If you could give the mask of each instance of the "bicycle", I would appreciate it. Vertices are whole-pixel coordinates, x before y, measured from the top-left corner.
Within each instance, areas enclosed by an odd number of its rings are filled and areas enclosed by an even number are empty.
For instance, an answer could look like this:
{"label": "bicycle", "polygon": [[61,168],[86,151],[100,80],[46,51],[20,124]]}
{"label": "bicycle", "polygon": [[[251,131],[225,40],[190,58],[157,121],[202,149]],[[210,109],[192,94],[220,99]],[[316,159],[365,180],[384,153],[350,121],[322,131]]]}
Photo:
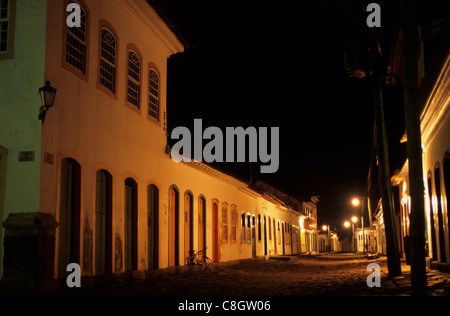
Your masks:
{"label": "bicycle", "polygon": [[189,251],[189,256],[185,258],[185,265],[187,265],[191,271],[195,271],[194,272],[202,270],[214,271],[215,270],[215,266],[213,262],[210,258],[206,256],[205,250],[199,250],[198,252],[194,251]]}

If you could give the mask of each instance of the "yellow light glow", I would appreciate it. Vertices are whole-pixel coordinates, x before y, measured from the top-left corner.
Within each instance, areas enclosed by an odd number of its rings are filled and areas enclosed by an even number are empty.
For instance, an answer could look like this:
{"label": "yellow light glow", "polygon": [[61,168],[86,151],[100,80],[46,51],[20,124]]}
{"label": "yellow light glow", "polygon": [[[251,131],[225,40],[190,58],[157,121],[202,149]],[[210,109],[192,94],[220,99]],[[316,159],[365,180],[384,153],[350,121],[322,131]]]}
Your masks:
{"label": "yellow light glow", "polygon": [[300,217],[299,222],[301,230],[302,229],[304,229],[304,218],[302,217]]}
{"label": "yellow light glow", "polygon": [[356,223],[358,220],[359,219],[355,216],[354,215],[351,219],[353,223]]}
{"label": "yellow light glow", "polygon": [[349,225],[351,225],[349,221],[345,221],[344,224],[344,226],[347,228],[351,226]]}
{"label": "yellow light glow", "polygon": [[328,228],[327,225],[323,225],[322,228],[323,231],[327,231]]}
{"label": "yellow light glow", "polygon": [[360,204],[360,200],[357,198],[353,198],[352,200],[352,204],[355,206],[359,206]]}

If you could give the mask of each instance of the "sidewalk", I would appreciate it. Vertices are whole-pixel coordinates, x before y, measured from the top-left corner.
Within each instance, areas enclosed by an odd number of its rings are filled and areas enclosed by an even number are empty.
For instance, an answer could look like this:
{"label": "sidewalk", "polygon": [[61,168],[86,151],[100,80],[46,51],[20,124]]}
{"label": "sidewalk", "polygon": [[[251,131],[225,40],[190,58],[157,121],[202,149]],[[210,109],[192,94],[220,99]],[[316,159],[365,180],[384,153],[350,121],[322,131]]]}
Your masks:
{"label": "sidewalk", "polygon": [[[427,289],[428,287],[427,296],[450,296],[450,274],[448,273],[427,267]],[[411,267],[402,261],[401,265],[402,275],[397,277],[389,278],[387,267],[381,269],[385,282],[391,282],[393,287],[399,291],[398,295],[411,295]],[[367,255],[351,253],[321,253],[314,256],[318,259],[327,260],[367,260]],[[387,257],[383,256],[380,259],[387,262]],[[376,263],[376,259],[372,261]],[[368,260],[370,263],[372,260]]]}
{"label": "sidewalk", "polygon": [[[427,296],[450,296],[450,274],[436,270],[431,269],[427,267]],[[411,267],[405,264],[402,264],[402,275],[397,277],[392,278],[391,280],[396,287],[403,290],[407,296],[411,294]]]}

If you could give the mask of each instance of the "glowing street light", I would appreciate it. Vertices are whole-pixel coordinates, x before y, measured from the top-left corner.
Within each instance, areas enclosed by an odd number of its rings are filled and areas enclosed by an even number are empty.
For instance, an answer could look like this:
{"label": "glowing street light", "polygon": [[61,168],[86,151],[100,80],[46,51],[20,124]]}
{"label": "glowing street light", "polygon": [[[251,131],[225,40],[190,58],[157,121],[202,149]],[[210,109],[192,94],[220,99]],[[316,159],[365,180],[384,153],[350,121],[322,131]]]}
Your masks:
{"label": "glowing street light", "polygon": [[355,216],[354,215],[351,219],[351,221],[355,224],[358,220],[359,219]]}
{"label": "glowing street light", "polygon": [[361,202],[360,199],[357,198],[353,198],[351,202],[353,205],[354,206],[356,207],[359,206]]}
{"label": "glowing street light", "polygon": [[344,223],[344,227],[347,228],[349,228],[351,224],[350,223],[349,221],[345,221]]}

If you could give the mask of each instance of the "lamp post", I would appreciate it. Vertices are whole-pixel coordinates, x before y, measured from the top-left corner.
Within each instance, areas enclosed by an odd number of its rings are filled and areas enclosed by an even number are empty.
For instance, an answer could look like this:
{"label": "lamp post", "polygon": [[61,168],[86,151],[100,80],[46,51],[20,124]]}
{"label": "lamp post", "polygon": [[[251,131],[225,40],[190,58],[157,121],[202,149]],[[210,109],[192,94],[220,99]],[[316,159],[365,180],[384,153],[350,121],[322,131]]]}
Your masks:
{"label": "lamp post", "polygon": [[355,246],[355,238],[356,240],[355,236],[354,225],[357,223],[358,219],[356,216],[354,216],[351,218],[352,224],[353,237],[352,242],[353,252],[357,253],[357,250]]}
{"label": "lamp post", "polygon": [[363,247],[363,254],[365,254],[365,248],[366,250],[365,243],[364,224],[364,218],[363,205],[362,200],[365,198],[353,198],[351,202],[352,203],[354,207],[359,207],[357,206],[361,205],[361,227],[362,231]]}
{"label": "lamp post", "polygon": [[330,232],[330,226],[328,225],[323,225],[322,228],[323,231],[326,232],[327,232],[327,237],[325,246],[326,250],[326,251],[330,252],[331,251],[331,247]]}
{"label": "lamp post", "polygon": [[42,120],[42,124],[44,124],[46,113],[53,105],[57,90],[50,85],[50,81],[46,81],[45,86],[39,88],[39,92],[41,100],[42,105],[40,108],[39,119]]}

